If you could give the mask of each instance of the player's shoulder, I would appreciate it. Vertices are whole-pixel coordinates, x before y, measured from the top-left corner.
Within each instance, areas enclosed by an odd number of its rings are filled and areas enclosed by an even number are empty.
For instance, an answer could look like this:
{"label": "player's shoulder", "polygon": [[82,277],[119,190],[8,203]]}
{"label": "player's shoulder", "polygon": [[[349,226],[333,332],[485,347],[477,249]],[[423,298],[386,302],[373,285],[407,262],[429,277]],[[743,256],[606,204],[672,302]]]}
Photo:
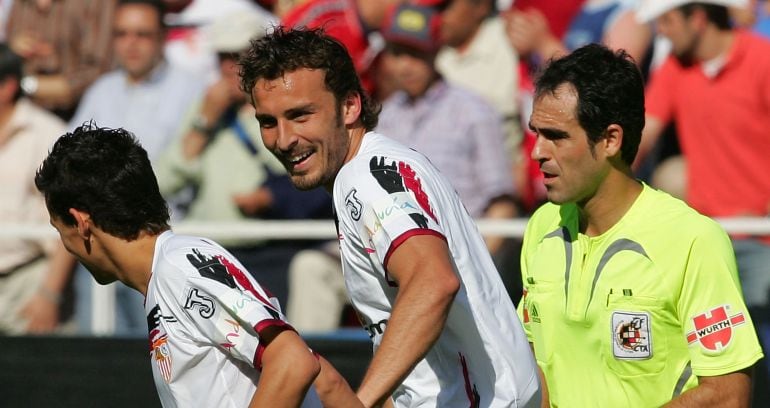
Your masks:
{"label": "player's shoulder", "polygon": [[672,197],[667,193],[645,185],[645,211],[639,213],[644,224],[654,226],[657,234],[661,234],[667,232],[673,236],[688,235],[693,238],[709,235],[721,236],[725,234],[724,229],[715,220],[700,213],[678,198]]}
{"label": "player's shoulder", "polygon": [[221,247],[213,241],[206,238],[183,235],[177,235],[168,231],[158,237],[156,247],[157,253],[155,257],[155,263],[153,267],[153,273],[158,273],[162,279],[183,280],[196,276],[199,268],[208,260],[216,258],[222,251]]}
{"label": "player's shoulder", "polygon": [[535,210],[527,223],[527,233],[532,234],[537,234],[543,232],[549,232],[559,225],[563,223],[565,218],[572,212],[570,207],[574,205],[569,204],[563,205],[558,205],[547,201]]}

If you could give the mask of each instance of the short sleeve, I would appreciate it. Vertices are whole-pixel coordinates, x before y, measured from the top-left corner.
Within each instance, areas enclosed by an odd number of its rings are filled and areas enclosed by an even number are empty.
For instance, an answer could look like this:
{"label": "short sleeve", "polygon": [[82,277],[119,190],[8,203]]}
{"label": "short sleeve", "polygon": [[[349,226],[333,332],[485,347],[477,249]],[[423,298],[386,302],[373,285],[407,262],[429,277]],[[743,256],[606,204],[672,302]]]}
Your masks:
{"label": "short sleeve", "polygon": [[261,334],[267,327],[277,327],[284,329],[293,330],[282,313],[276,299],[272,298],[240,269],[223,255],[208,256],[198,253],[189,255],[198,259],[192,262],[206,263],[201,275],[188,278],[181,306],[195,324],[203,341],[221,348],[235,358],[250,364],[257,369],[261,369],[261,357],[265,346],[260,339]]}
{"label": "short sleeve", "polygon": [[369,172],[372,177],[360,177],[345,198],[345,205],[364,242],[368,241],[371,246],[370,250],[377,256],[379,262],[386,267],[391,253],[408,238],[417,235],[435,235],[445,240],[445,235],[436,213],[436,203],[439,198],[437,188],[430,179],[435,174],[422,171],[418,167],[406,161],[380,156],[372,156],[369,162]]}
{"label": "short sleeve", "polygon": [[683,284],[678,303],[678,316],[683,325],[683,335],[687,342],[692,363],[693,373],[700,376],[712,376],[730,373],[750,366],[762,357],[762,352],[750,317],[743,300],[731,243],[725,232],[715,223],[709,222],[707,228],[698,235],[691,247]]}

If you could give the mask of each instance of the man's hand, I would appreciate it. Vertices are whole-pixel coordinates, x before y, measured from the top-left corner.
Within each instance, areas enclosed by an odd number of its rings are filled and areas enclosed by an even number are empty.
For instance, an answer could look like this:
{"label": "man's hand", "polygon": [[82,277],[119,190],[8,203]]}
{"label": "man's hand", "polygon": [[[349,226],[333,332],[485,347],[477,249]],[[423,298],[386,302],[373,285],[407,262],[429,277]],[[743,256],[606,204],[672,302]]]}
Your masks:
{"label": "man's hand", "polygon": [[59,306],[58,302],[51,298],[40,293],[36,293],[21,310],[21,314],[28,322],[26,331],[31,334],[47,334],[52,332],[57,328],[59,321]]}
{"label": "man's hand", "polygon": [[261,187],[252,192],[241,194],[236,194],[232,196],[233,201],[238,207],[244,215],[251,216],[256,216],[262,214],[270,209],[273,203],[273,197],[272,192],[267,188]]}

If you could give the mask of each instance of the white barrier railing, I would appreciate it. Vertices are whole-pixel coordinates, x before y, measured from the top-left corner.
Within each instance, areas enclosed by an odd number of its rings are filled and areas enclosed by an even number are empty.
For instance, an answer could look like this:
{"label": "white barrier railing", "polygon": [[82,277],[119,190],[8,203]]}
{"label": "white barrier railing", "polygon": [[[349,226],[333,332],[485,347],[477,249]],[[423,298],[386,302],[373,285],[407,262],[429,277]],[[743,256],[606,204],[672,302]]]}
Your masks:
{"label": "white barrier railing", "polygon": [[[183,222],[173,225],[175,233],[207,237],[215,240],[223,238],[250,239],[332,239],[336,237],[333,221],[325,220],[309,220],[275,221],[252,220],[239,222]],[[738,217],[736,218],[715,218],[729,234],[770,235],[770,217]],[[36,239],[56,236],[56,232],[50,225],[44,224],[2,223],[0,227],[0,239]],[[481,234],[511,237],[523,237],[527,219],[525,218],[507,220],[489,219],[476,220]]]}
{"label": "white barrier railing", "polygon": [[[282,239],[286,240],[299,239],[335,239],[336,235],[333,221],[326,220],[276,221],[250,220],[252,221],[218,223],[214,222],[183,222],[172,226],[175,232],[181,234],[201,236],[216,240],[224,238],[251,239],[257,240],[270,239]],[[101,286],[93,282],[91,293],[93,303],[99,307],[92,307],[92,332],[97,335],[110,335],[114,333],[114,312],[115,302],[114,285]],[[741,217],[737,218],[716,218],[729,234],[770,235],[770,217]],[[35,239],[56,237],[56,232],[49,224],[0,224],[0,239]],[[476,220],[481,233],[487,235],[511,237],[522,237],[526,228],[527,218],[506,220],[488,219]]]}

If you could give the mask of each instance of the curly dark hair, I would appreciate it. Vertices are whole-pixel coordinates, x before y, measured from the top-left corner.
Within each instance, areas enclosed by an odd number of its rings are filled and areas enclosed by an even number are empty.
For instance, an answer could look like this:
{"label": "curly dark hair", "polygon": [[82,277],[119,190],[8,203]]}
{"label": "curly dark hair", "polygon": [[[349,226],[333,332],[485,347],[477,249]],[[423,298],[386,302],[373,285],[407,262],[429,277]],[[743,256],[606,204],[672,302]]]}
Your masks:
{"label": "curly dark hair", "polygon": [[59,138],[37,172],[35,178],[35,185],[44,196],[49,213],[68,225],[75,225],[76,221],[68,209],[73,208],[88,213],[97,227],[110,234],[128,240],[135,240],[142,231],[157,235],[169,228],[169,209],[159,191],[158,184],[146,152],[131,133],[124,129],[99,128],[92,121]]}
{"label": "curly dark hair", "polygon": [[333,93],[338,104],[350,94],[355,93],[360,94],[362,106],[360,120],[367,131],[374,129],[377,125],[380,106],[366,94],[356,73],[353,62],[344,45],[337,40],[325,34],[322,28],[310,29],[305,28],[291,29],[279,26],[263,37],[252,41],[249,49],[241,55],[239,60],[242,90],[250,95],[257,81],[261,79],[272,80],[299,69],[321,69],[325,74],[325,87]]}
{"label": "curly dark hair", "polygon": [[626,164],[631,165],[637,153],[645,121],[644,104],[644,87],[641,73],[629,55],[623,49],[615,52],[602,45],[590,44],[576,50],[567,56],[551,61],[535,82],[535,98],[539,97],[545,93],[554,93],[560,85],[567,83],[574,87],[578,96],[576,115],[581,126],[587,133],[591,147],[602,138],[607,127],[612,124],[619,124],[623,130],[623,140],[621,150],[621,158]]}

